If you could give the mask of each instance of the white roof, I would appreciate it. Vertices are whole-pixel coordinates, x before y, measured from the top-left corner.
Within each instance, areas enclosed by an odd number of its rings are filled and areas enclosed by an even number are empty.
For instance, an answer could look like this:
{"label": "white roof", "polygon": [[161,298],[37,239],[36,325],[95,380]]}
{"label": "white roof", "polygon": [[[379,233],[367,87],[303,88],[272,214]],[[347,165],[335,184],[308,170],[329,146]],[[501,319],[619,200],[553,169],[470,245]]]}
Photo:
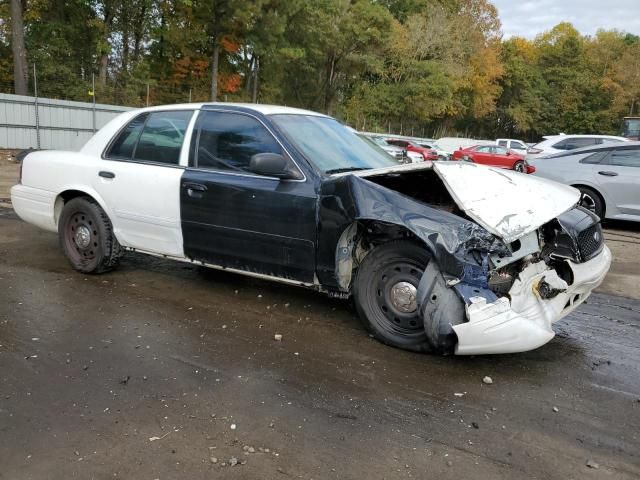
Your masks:
{"label": "white roof", "polygon": [[618,136],[607,135],[593,134],[560,134],[556,135],[551,135],[543,136],[543,138],[549,140],[565,138],[606,138],[619,140],[623,141],[627,141],[628,139]]}
{"label": "white roof", "polygon": [[318,116],[327,117],[324,114],[312,111],[290,107],[274,105],[247,103],[212,102],[211,102],[204,102],[200,103],[173,104],[142,108],[138,112],[146,111],[167,110],[195,109],[199,109],[203,107],[216,107],[220,108],[229,107],[240,107],[252,110],[265,115],[284,114],[292,114]]}

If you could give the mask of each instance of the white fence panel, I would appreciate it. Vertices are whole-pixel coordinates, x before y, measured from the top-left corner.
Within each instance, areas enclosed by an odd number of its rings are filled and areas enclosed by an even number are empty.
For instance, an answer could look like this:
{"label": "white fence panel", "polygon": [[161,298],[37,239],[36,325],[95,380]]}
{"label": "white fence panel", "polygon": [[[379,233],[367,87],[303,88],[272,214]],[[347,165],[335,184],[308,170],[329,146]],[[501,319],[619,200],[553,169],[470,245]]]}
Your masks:
{"label": "white fence panel", "polygon": [[132,109],[127,107],[31,97],[8,94],[0,94],[0,148],[24,149],[31,148],[66,150],[79,150],[95,132],[120,113]]}

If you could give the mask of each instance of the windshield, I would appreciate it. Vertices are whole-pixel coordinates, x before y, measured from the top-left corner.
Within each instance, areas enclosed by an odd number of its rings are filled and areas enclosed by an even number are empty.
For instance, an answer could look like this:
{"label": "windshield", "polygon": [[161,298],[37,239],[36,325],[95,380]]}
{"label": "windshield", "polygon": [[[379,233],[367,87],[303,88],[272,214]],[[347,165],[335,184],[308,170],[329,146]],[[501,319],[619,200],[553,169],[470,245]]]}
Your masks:
{"label": "windshield", "polygon": [[312,164],[325,173],[336,173],[354,170],[359,170],[394,166],[398,164],[388,154],[366,141],[332,118],[307,115],[282,114],[269,116],[287,138]]}

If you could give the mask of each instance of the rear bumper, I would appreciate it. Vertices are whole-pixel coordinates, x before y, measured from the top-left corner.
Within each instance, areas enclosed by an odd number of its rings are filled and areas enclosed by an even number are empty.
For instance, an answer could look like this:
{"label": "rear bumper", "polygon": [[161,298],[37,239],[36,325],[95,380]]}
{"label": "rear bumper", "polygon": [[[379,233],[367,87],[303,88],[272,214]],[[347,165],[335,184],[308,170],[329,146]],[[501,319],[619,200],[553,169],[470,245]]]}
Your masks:
{"label": "rear bumper", "polygon": [[[452,326],[459,340],[454,352],[459,355],[510,353],[527,351],[540,347],[553,338],[555,334],[551,325],[568,314],[581,304],[604,279],[609,269],[612,258],[610,250],[605,245],[601,253],[587,262],[580,264],[568,262],[573,274],[573,283],[569,286],[541,261],[526,267],[509,292],[511,299],[503,297],[491,303],[487,303],[486,298],[474,297],[466,308],[468,322]],[[554,287],[566,290],[551,299],[543,299],[538,292],[538,286],[543,279]]]}
{"label": "rear bumper", "polygon": [[45,190],[30,187],[20,184],[11,187],[11,200],[13,208],[20,218],[27,222],[49,231],[57,231],[57,228],[54,217],[54,206],[56,194]]}

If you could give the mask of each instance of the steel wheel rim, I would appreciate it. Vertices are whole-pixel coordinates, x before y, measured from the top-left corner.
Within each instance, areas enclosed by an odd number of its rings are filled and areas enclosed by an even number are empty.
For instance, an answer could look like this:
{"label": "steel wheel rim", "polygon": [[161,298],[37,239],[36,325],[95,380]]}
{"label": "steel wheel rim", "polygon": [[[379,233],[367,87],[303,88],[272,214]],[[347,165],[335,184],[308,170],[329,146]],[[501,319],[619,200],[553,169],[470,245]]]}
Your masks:
{"label": "steel wheel rim", "polygon": [[525,171],[524,164],[522,163],[517,163],[515,166],[515,171],[522,173]]}
{"label": "steel wheel rim", "polygon": [[418,284],[425,268],[408,260],[394,261],[386,265],[380,270],[375,286],[375,302],[381,314],[381,327],[394,332],[405,334],[414,334],[422,332],[424,328],[424,324],[418,313],[416,296]]}
{"label": "steel wheel rim", "polygon": [[68,220],[65,230],[65,239],[70,255],[77,261],[87,261],[95,259],[99,244],[99,235],[97,227],[91,216],[84,212],[76,212]]}

